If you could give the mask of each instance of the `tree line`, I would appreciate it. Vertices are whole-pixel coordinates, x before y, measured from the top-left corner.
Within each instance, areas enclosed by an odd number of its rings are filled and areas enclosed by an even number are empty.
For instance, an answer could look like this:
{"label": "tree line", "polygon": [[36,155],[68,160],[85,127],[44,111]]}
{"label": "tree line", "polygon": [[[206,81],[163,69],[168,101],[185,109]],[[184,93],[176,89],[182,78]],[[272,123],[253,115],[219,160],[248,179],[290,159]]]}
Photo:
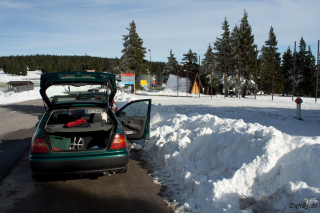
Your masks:
{"label": "tree line", "polygon": [[[40,55],[36,55],[16,56],[4,56],[0,57],[0,66],[4,71],[6,73],[14,75],[21,75],[26,76],[28,70],[40,70],[44,73],[60,72],[69,71],[79,71],[94,70],[97,72],[106,72],[111,73],[116,75],[121,73],[120,66],[121,60],[117,58],[107,58],[87,56],[67,56],[45,55]],[[159,72],[165,66],[165,62],[152,62],[153,73]]]}

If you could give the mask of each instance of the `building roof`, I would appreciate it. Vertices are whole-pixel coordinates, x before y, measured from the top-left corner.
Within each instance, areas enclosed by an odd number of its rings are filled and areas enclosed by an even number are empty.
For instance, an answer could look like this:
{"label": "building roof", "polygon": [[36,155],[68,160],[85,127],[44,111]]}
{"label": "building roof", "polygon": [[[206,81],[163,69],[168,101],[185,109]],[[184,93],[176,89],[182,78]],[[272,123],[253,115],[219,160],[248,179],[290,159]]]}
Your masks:
{"label": "building roof", "polygon": [[33,82],[29,81],[10,81],[6,84],[13,85],[26,85],[35,84]]}

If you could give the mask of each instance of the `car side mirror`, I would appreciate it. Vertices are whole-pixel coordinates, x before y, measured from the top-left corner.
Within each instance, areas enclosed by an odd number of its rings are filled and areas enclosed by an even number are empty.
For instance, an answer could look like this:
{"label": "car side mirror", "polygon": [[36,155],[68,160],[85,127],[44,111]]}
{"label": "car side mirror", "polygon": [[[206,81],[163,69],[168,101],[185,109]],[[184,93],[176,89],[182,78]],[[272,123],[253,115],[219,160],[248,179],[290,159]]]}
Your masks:
{"label": "car side mirror", "polygon": [[122,117],[126,116],[126,113],[123,111],[122,110],[119,114],[120,117]]}
{"label": "car side mirror", "polygon": [[43,115],[38,115],[38,120],[41,120],[42,116]]}

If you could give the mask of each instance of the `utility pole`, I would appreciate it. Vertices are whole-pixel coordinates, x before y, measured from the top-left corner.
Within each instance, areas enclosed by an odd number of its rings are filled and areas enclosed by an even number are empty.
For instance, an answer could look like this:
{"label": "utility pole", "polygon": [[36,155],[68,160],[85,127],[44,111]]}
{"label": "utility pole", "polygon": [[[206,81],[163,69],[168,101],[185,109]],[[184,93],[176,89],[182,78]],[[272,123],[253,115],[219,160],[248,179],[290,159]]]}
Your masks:
{"label": "utility pole", "polygon": [[188,98],[188,65],[186,62],[186,95]]}
{"label": "utility pole", "polygon": [[212,67],[213,67],[213,63],[212,54],[211,56],[211,99],[212,97],[213,82],[213,72],[212,74],[213,70]]}
{"label": "utility pole", "polygon": [[151,51],[149,48],[150,56],[150,63],[149,61],[150,65],[150,72],[149,70],[150,74],[150,92],[151,90],[152,81],[151,77],[152,79],[151,74]]}
{"label": "utility pole", "polygon": [[296,63],[296,40],[294,43],[294,68],[293,83],[293,87],[292,100],[293,102],[295,90],[295,77]]}
{"label": "utility pole", "polygon": [[201,85],[200,74],[201,64],[200,60],[200,56],[199,54],[199,99],[200,97],[200,93],[202,88],[200,86],[203,86]]}
{"label": "utility pole", "polygon": [[177,64],[177,96],[178,98],[179,85],[178,73],[179,69]]}
{"label": "utility pole", "polygon": [[224,83],[225,91],[224,98],[226,98],[227,92],[226,77],[227,79],[226,72],[226,50],[225,53],[225,72]]}
{"label": "utility pole", "polygon": [[272,48],[273,46],[273,70],[272,85],[272,99],[273,101],[274,89],[274,82],[275,68],[275,60],[274,62],[275,54],[275,48],[273,44]]}
{"label": "utility pole", "polygon": [[256,99],[257,89],[257,59],[258,55],[257,46],[256,47],[256,55],[255,66],[256,70],[255,81],[255,95],[254,99]]}
{"label": "utility pole", "polygon": [[317,102],[318,89],[318,85],[319,81],[318,82],[319,72],[319,41],[318,39],[318,44],[317,59],[317,76],[316,80],[317,78],[316,83],[316,89],[315,102]]}
{"label": "utility pole", "polygon": [[241,77],[241,48],[240,50],[240,63],[239,76],[239,87],[238,92],[239,98],[240,100],[241,92],[240,94],[241,88],[241,79],[240,81]]}

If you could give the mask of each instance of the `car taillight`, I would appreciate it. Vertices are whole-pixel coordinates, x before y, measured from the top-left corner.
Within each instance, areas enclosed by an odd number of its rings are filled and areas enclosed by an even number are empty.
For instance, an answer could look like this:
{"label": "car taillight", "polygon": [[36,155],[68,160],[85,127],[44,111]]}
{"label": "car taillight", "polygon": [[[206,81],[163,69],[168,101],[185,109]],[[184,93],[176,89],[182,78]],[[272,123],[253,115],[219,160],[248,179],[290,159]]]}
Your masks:
{"label": "car taillight", "polygon": [[34,153],[48,153],[50,152],[48,147],[44,139],[45,138],[39,137],[37,138],[35,138],[32,142],[31,147],[31,151]]}
{"label": "car taillight", "polygon": [[122,149],[127,147],[127,143],[126,138],[124,135],[120,134],[116,134],[110,147],[110,149]]}
{"label": "car taillight", "polygon": [[115,102],[113,101],[112,100],[113,105],[113,109],[115,113],[117,111],[117,107]]}

